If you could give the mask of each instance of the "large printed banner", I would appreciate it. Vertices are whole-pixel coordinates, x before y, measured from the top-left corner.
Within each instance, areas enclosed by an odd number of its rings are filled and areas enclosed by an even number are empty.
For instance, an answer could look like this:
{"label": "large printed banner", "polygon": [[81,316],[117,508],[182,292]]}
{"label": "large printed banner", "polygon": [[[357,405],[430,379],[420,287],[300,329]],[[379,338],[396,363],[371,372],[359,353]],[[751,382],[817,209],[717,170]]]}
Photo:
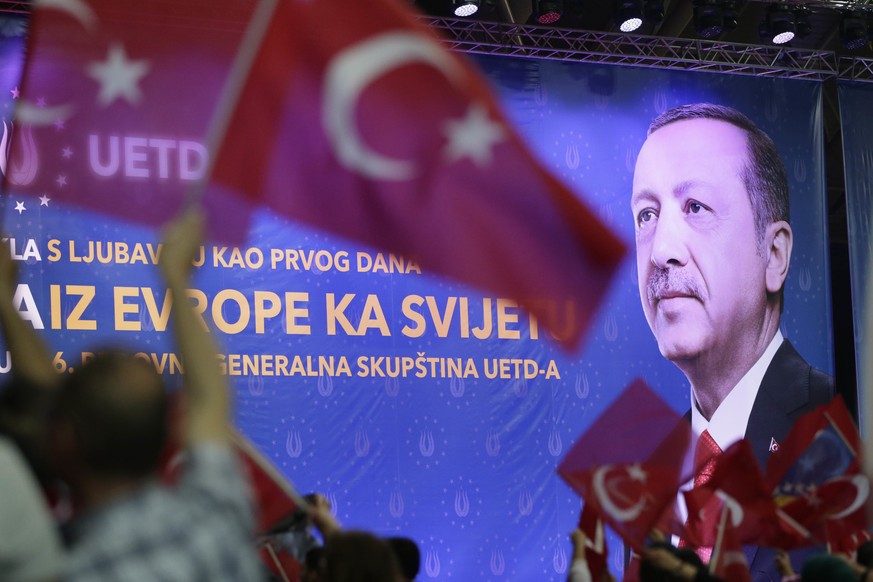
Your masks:
{"label": "large printed banner", "polygon": [[[869,271],[871,236],[871,218],[873,214],[873,185],[869,179],[873,169],[873,121],[866,112],[873,94],[873,87],[867,84],[843,82],[838,87],[843,145],[845,189],[849,238],[849,250],[856,358],[859,377],[860,399],[866,398],[866,380],[860,375],[865,369],[870,370],[868,354],[870,347],[867,323],[870,316],[867,296],[870,292]],[[869,433],[870,427],[868,418],[863,428]],[[870,404],[861,402],[858,410]]]}
{"label": "large printed banner", "polygon": [[[571,444],[634,377],[642,377],[681,413],[689,408],[689,385],[684,375],[660,353],[643,315],[633,252],[627,258],[582,347],[575,355],[561,350],[535,321],[505,297],[485,296],[451,280],[438,278],[405,258],[365,248],[265,212],[257,215],[245,244],[237,248],[207,241],[199,255],[191,294],[221,344],[220,364],[236,389],[236,424],[303,492],[318,491],[327,495],[343,525],[414,537],[423,551],[421,580],[563,580],[571,557],[567,534],[579,520],[580,500],[555,474],[556,465]],[[679,104],[706,101],[737,107],[770,133],[784,158],[789,174],[794,247],[786,288],[782,331],[813,366],[832,373],[832,360],[819,87],[815,83],[490,57],[475,59],[494,84],[506,110],[537,155],[634,248],[634,219],[630,210],[633,170],[650,119]],[[36,196],[7,192],[3,225],[14,256],[22,265],[21,309],[51,344],[59,372],[74,369],[103,345],[121,342],[152,362],[175,386],[184,367],[168,331],[168,302],[154,266],[160,251],[157,231],[60,204],[54,191],[68,186],[60,174]],[[44,156],[64,156],[74,172],[103,172],[118,194],[118,203],[147,207],[149,179],[174,180],[179,162],[167,144],[187,143],[199,156],[202,135],[135,136],[74,133],[58,124],[58,151],[37,151]],[[0,28],[0,93],[7,129],[21,61],[21,24],[10,20]],[[610,567],[618,575],[623,561],[622,547],[611,539]],[[0,372],[9,373],[9,355],[0,351]]]}

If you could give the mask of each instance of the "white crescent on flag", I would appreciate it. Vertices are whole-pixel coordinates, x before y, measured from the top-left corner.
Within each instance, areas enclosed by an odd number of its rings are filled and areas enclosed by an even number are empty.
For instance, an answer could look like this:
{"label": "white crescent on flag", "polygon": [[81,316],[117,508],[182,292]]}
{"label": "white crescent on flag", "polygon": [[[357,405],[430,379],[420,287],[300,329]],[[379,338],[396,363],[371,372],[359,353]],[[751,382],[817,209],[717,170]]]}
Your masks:
{"label": "white crescent on flag", "polygon": [[327,68],[324,89],[323,125],[337,156],[344,166],[369,178],[395,181],[406,180],[416,176],[418,169],[412,161],[385,156],[369,148],[358,133],[355,118],[355,108],[363,91],[376,80],[387,73],[404,65],[418,62],[431,65],[456,85],[463,72],[462,68],[436,43],[419,34],[407,32],[389,32],[371,38],[354,45],[337,54]]}
{"label": "white crescent on flag", "polygon": [[[66,120],[71,116],[74,108],[69,103],[53,107],[41,107],[22,99],[16,104],[15,113],[15,118],[18,122],[35,126],[44,126],[52,124],[59,120]],[[36,0],[35,5],[36,9],[55,10],[68,14],[88,31],[92,31],[95,27],[96,17],[92,9],[83,0]]]}
{"label": "white crescent on flag", "polygon": [[856,495],[852,502],[844,509],[834,514],[829,515],[827,519],[837,520],[848,516],[860,509],[869,497],[870,487],[869,481],[865,475],[855,474],[857,475],[839,477],[830,481],[831,483],[839,481],[849,482],[855,487]]}
{"label": "white crescent on flag", "polygon": [[96,21],[96,17],[92,9],[83,0],[36,0],[35,6],[40,9],[53,9],[64,12],[70,15],[84,27],[88,30],[93,29]]}
{"label": "white crescent on flag", "polygon": [[600,467],[593,473],[592,482],[595,494],[602,508],[615,519],[622,522],[632,521],[637,518],[645,507],[646,503],[644,499],[639,499],[632,505],[623,509],[618,506],[612,498],[608,490],[609,488],[606,482],[606,474],[613,468],[610,464]]}

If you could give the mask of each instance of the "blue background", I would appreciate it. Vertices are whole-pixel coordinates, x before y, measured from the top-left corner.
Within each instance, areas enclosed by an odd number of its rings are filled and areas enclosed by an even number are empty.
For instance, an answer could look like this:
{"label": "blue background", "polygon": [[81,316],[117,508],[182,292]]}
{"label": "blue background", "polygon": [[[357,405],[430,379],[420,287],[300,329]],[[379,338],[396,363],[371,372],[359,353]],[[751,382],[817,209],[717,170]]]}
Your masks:
{"label": "blue background", "polygon": [[[633,251],[622,265],[580,352],[571,355],[545,340],[463,339],[454,324],[446,339],[430,334],[412,340],[402,335],[401,301],[409,294],[435,295],[442,306],[448,296],[468,297],[472,306],[480,304],[480,294],[454,282],[423,275],[202,267],[193,285],[211,297],[223,289],[237,289],[250,298],[255,290],[309,292],[312,335],[289,336],[278,317],[259,335],[252,324],[239,334],[217,336],[226,353],[347,356],[352,368],[352,377],[234,377],[237,424],[301,491],[326,493],[344,526],[413,537],[423,550],[422,580],[564,580],[571,555],[567,534],[578,520],[580,499],[555,475],[555,467],[572,443],[633,378],[641,376],[680,412],[689,408],[689,388],[683,375],[660,355],[639,306]],[[720,102],[740,109],[773,136],[789,170],[795,247],[787,286],[782,331],[814,366],[833,374],[820,86],[814,82],[704,74],[481,56],[475,60],[494,85],[508,115],[543,162],[562,178],[633,248],[633,226],[629,205],[633,166],[651,117],[673,106],[696,101]],[[49,285],[95,285],[97,297],[85,315],[98,321],[97,331],[48,330],[45,337],[71,366],[83,350],[117,340],[146,353],[172,352],[170,334],[153,330],[143,310],[141,332],[114,330],[112,292],[119,285],[152,287],[162,299],[163,291],[151,266],[47,262],[47,240],[72,241],[81,248],[90,241],[156,242],[155,231],[51,202],[48,207],[13,192],[7,195],[3,227],[18,241],[34,238],[42,257],[22,267],[22,282],[29,284],[48,328]],[[356,377],[357,356],[415,356],[423,352],[427,356],[474,359],[480,378]],[[390,338],[371,332],[361,338],[327,334],[323,320],[324,294],[359,294],[350,311],[360,318],[363,294],[377,294],[391,330]],[[263,212],[253,223],[246,247],[283,248],[357,252],[361,247]],[[529,358],[544,368],[554,360],[561,379],[486,379],[481,362],[493,358]],[[0,42],[0,94],[6,118],[20,66],[21,38],[15,33]],[[623,552],[613,536],[609,563],[618,574]],[[75,302],[65,298],[62,311],[68,315]],[[13,210],[17,201],[25,202],[25,212]],[[475,308],[471,320],[481,317],[481,308]]]}

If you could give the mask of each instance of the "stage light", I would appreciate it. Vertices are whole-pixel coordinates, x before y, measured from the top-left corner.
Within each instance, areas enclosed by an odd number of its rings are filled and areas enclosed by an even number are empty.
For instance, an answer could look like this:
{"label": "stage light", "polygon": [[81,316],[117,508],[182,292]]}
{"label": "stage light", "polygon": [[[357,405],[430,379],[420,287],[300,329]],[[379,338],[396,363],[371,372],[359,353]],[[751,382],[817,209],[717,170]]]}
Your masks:
{"label": "stage light", "polygon": [[463,17],[471,16],[477,12],[479,8],[480,0],[453,0],[453,11],[456,16]]}
{"label": "stage light", "polygon": [[714,38],[721,34],[724,30],[724,23],[722,6],[714,2],[707,0],[695,0],[693,10],[693,20],[695,29],[698,35],[702,38]]}
{"label": "stage light", "polygon": [[552,24],[559,20],[561,17],[563,9],[563,2],[560,0],[534,0],[534,12],[537,22],[541,24]]}
{"label": "stage light", "polygon": [[616,20],[619,25],[619,29],[623,32],[631,32],[637,30],[642,24],[642,5],[640,0],[619,0],[617,7],[617,16]]}
{"label": "stage light", "polygon": [[868,26],[864,19],[858,14],[849,12],[843,15],[840,24],[840,37],[842,46],[848,50],[856,50],[864,47],[868,41]]}
{"label": "stage light", "polygon": [[796,35],[796,26],[794,13],[781,4],[770,4],[767,9],[765,20],[762,24],[759,30],[763,38],[774,44],[784,44],[790,42]]}

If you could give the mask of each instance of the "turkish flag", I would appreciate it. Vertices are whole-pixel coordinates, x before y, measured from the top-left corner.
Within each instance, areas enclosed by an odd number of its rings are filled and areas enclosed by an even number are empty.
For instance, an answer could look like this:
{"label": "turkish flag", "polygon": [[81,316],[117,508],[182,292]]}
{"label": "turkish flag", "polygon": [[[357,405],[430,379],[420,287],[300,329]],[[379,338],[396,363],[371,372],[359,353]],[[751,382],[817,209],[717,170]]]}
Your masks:
{"label": "turkish flag", "polygon": [[[712,575],[723,580],[734,582],[751,582],[751,576],[749,568],[740,540],[739,532],[732,522],[730,506],[725,505],[719,520],[718,535],[713,550],[713,556],[709,568]],[[754,455],[751,460],[755,461]]]}
{"label": "turkish flag", "polygon": [[808,533],[803,545],[841,539],[867,526],[866,505],[870,496],[870,483],[861,468],[861,439],[857,429],[841,398],[837,397],[829,403],[821,406],[800,418],[778,450],[771,455],[768,461],[768,481],[781,514],[791,519],[785,521],[788,529]]}
{"label": "turkish flag", "polygon": [[783,488],[787,491],[789,483],[796,491],[795,485],[820,485],[829,479],[854,472],[860,463],[861,439],[856,426],[841,397],[839,396],[797,419],[789,434],[777,450],[769,456],[767,466],[767,481],[773,489]]}
{"label": "turkish flag", "polygon": [[[275,468],[247,438],[232,427],[228,427],[229,434],[246,475],[251,491],[255,514],[255,533],[261,535],[280,529],[283,524],[290,524],[297,516],[297,512],[306,505],[289,481]],[[170,399],[170,431],[161,462],[160,473],[163,481],[171,485],[177,483],[184,461],[184,452],[181,439],[181,420],[184,413],[184,399],[177,393]]]}
{"label": "turkish flag", "polygon": [[255,532],[259,535],[275,529],[280,522],[290,523],[305,506],[305,504],[288,480],[260,452],[246,437],[234,429],[229,429],[247,474],[253,494],[256,512],[256,523]]}
{"label": "turkish flag", "polygon": [[776,529],[776,505],[749,443],[745,438],[732,445],[718,458],[710,480],[706,484],[684,492],[688,515],[687,529],[683,537],[690,545],[712,547],[717,546],[717,539],[722,533],[719,527],[720,522],[726,519],[731,530],[731,536],[740,543],[751,544],[763,544]]}
{"label": "turkish flag", "polygon": [[579,528],[585,535],[585,557],[592,580],[601,580],[604,573],[608,571],[608,548],[605,533],[604,523],[597,512],[586,502],[580,515]]}
{"label": "turkish flag", "polygon": [[67,203],[139,223],[158,225],[175,215],[189,190],[206,179],[209,158],[205,136],[253,8],[250,1],[183,2],[176,0],[60,0],[34,3],[20,88],[16,88],[15,119],[4,185],[11,192],[39,196],[42,204]]}
{"label": "turkish flag", "polygon": [[[782,515],[786,515],[809,532],[806,539],[797,545],[810,545],[814,543],[827,543],[838,542],[858,531],[867,527],[866,510],[865,504],[869,497],[870,487],[867,477],[862,473],[853,473],[828,480],[820,486],[812,485],[803,488],[780,508]],[[786,530],[797,529],[793,523]],[[786,543],[782,547],[791,547]]]}
{"label": "turkish flag", "polygon": [[285,582],[300,582],[300,575],[301,565],[290,552],[283,548],[277,547],[270,542],[266,542],[258,548],[260,558],[273,575],[273,579]]}
{"label": "turkish flag", "polygon": [[541,167],[509,125],[483,79],[462,56],[451,52],[397,0],[284,1],[253,18],[253,30],[263,23],[266,32],[243,46],[243,53],[257,49],[216,158],[207,200],[219,208],[250,201],[314,226],[415,261],[425,269],[514,300],[532,312],[548,330],[572,347],[579,342],[626,248],[567,188]]}
{"label": "turkish flag", "polygon": [[586,500],[586,506],[597,512],[633,549],[641,550],[651,530],[673,507],[680,483],[683,459],[690,439],[690,424],[661,399],[641,380],[635,380],[601,415],[577,441],[562,460],[557,469],[560,476]]}
{"label": "turkish flag", "polygon": [[863,544],[873,539],[873,533],[866,529],[862,529],[846,534],[842,532],[829,532],[827,547],[828,553],[837,554],[842,554],[853,558],[858,548]]}

